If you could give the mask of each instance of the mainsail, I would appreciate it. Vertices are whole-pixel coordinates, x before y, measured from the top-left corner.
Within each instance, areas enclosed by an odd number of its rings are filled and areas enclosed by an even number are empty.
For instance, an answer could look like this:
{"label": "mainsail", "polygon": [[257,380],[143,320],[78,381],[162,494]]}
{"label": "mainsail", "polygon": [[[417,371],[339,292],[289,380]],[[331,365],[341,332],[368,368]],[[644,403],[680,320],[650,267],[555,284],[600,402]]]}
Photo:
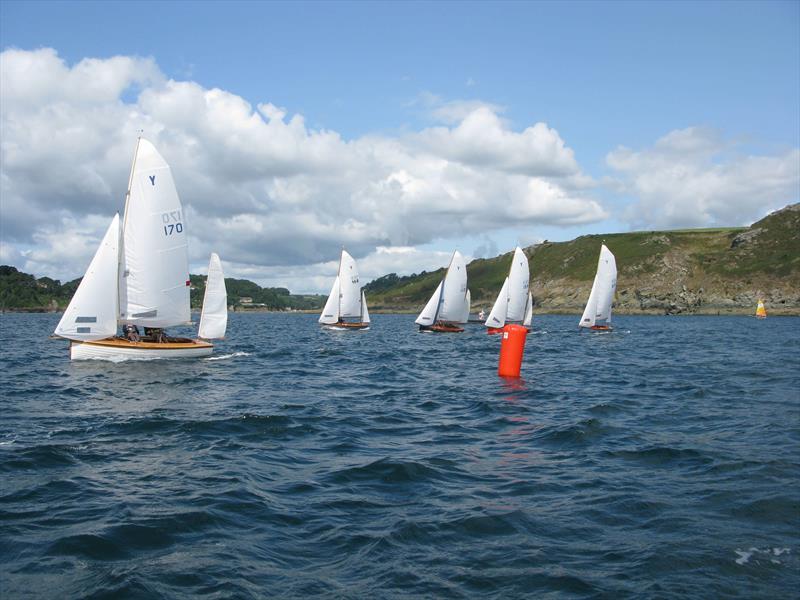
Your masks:
{"label": "mainsail", "polygon": [[119,276],[120,322],[150,327],[166,327],[189,322],[190,316],[187,235],[183,211],[169,166],[150,142],[140,137],[134,157],[123,224],[123,244]]}
{"label": "mainsail", "polygon": [[224,276],[220,260],[216,253],[212,253],[210,257],[207,279],[198,333],[199,337],[206,339],[224,339],[227,323],[227,296]]}
{"label": "mainsail", "polygon": [[356,263],[352,256],[344,250],[342,250],[338,275],[340,287],[339,312],[339,318],[360,318],[362,313],[361,306],[361,288]]}
{"label": "mainsail", "polygon": [[456,250],[453,255],[442,285],[441,303],[436,320],[446,322],[461,322],[464,307],[465,297],[467,290],[467,277],[466,264],[462,255]]}
{"label": "mainsail", "polygon": [[55,335],[78,341],[86,341],[99,340],[115,335],[117,330],[117,297],[115,291],[117,284],[118,254],[120,231],[120,220],[117,214],[113,219],[83,278],[55,330]]}

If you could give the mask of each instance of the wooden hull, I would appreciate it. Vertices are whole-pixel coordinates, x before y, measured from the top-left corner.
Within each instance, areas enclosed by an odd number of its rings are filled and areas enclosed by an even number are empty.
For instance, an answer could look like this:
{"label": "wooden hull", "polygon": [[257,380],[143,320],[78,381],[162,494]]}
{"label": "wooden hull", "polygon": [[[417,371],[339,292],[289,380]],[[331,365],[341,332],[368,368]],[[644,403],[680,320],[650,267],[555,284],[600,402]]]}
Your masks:
{"label": "wooden hull", "polygon": [[464,331],[464,329],[453,324],[445,323],[438,323],[429,326],[425,325],[420,325],[420,331],[439,333],[459,333]]}
{"label": "wooden hull", "polygon": [[365,330],[369,329],[370,325],[369,323],[357,322],[337,322],[339,323],[329,324],[323,325],[324,328],[335,330]]}
{"label": "wooden hull", "polygon": [[85,342],[71,341],[70,346],[70,359],[75,360],[106,360],[114,362],[119,362],[129,360],[145,360],[202,357],[211,355],[213,348],[212,344],[199,340],[181,339],[177,341],[162,343],[148,342],[144,341],[134,342],[121,338],[108,338],[101,340]]}

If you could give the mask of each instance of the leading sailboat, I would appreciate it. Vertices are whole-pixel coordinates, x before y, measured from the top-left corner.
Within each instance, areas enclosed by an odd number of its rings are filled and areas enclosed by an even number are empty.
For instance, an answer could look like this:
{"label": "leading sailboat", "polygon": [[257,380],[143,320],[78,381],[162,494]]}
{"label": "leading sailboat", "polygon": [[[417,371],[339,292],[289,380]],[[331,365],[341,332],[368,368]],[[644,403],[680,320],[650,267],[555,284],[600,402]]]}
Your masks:
{"label": "leading sailboat", "polygon": [[420,331],[445,332],[463,332],[462,324],[467,323],[470,309],[470,292],[467,288],[467,279],[466,264],[462,255],[456,250],[453,255],[445,275],[418,317],[415,322],[420,326]]}
{"label": "leading sailboat", "polygon": [[327,301],[319,318],[319,322],[328,328],[345,330],[352,329],[368,329],[370,325],[370,319],[365,295],[361,287],[356,263],[352,256],[342,249],[338,273],[335,279]]}
{"label": "leading sailboat", "polygon": [[[163,328],[190,323],[190,287],[186,233],[181,205],[169,166],[151,143],[140,137],[134,154],[122,222],[115,216],[69,305],[54,332],[56,336],[70,340],[70,355],[73,360],[92,359],[120,360],[208,356],[213,351],[213,344],[199,339],[174,338],[163,335]],[[199,335],[214,339],[224,337],[228,303],[217,298],[208,309],[205,305]],[[219,258],[212,254],[207,292],[213,287],[217,296],[225,290]],[[116,335],[119,323],[129,332],[125,337]],[[138,328],[143,326],[145,335],[140,338]]]}
{"label": "leading sailboat", "polygon": [[532,319],[532,295],[529,289],[529,281],[530,275],[528,259],[520,247],[516,247],[510,268],[497,299],[491,311],[484,324],[487,328],[487,333],[491,334],[501,332],[506,323],[520,322],[526,327],[530,326]]}
{"label": "leading sailboat", "polygon": [[616,289],[617,273],[615,258],[608,248],[602,244],[596,274],[584,312],[579,323],[579,327],[588,328],[595,331],[611,331],[611,313],[614,294]]}

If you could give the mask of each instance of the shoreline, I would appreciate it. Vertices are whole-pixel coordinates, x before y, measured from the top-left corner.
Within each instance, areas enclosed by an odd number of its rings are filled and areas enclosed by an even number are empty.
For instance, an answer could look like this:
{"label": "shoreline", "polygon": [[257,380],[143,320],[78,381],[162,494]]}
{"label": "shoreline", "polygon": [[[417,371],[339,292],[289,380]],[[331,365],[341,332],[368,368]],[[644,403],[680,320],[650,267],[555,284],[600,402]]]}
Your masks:
{"label": "shoreline", "polygon": [[[639,310],[621,309],[612,311],[615,316],[667,316],[672,317],[679,316],[754,316],[755,309],[740,307],[706,307],[693,310],[682,310],[671,312],[660,309],[643,309]],[[229,310],[228,313],[245,314],[259,314],[268,313],[296,315],[311,314],[319,314],[320,310],[271,310],[265,308],[261,309]],[[61,314],[65,311],[61,309],[27,307],[29,308],[6,308],[0,309],[0,314],[10,313],[27,314]],[[583,309],[569,309],[550,308],[548,309],[534,310],[533,317],[548,315],[563,315],[580,317]],[[800,317],[800,308],[771,308],[767,307],[767,317]],[[406,309],[402,308],[392,309],[376,308],[370,310],[371,314],[406,314],[413,315],[418,313],[419,309]],[[193,309],[192,313],[200,313],[199,309]]]}

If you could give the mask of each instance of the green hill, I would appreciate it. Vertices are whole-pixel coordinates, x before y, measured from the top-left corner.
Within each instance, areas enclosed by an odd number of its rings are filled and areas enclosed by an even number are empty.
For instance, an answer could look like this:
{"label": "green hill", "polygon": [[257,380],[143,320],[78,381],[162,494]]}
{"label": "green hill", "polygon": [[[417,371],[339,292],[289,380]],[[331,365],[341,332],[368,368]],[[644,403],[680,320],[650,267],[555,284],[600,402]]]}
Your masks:
{"label": "green hill", "polygon": [[[583,236],[568,242],[546,242],[523,249],[530,260],[535,305],[540,312],[580,312],[588,295],[596,268],[600,244],[605,242],[617,258],[618,284],[615,306],[618,312],[673,313],[752,312],[758,297],[763,297],[771,313],[800,313],[800,204],[795,204],[771,214],[747,228],[733,228],[638,232]],[[443,269],[402,278],[390,273],[364,287],[373,309],[420,310],[444,274]],[[495,258],[473,260],[467,267],[474,311],[490,308],[507,274],[512,256],[510,252]]]}
{"label": "green hill", "polygon": [[[21,272],[11,266],[0,266],[0,311],[33,311],[38,312],[64,310],[78,286],[80,278],[63,284],[48,277],[36,278],[32,275]],[[263,288],[251,281],[231,278],[225,278],[229,305],[242,310],[264,309],[269,310],[304,310],[321,309],[327,297],[318,295],[292,295],[287,288]],[[191,285],[190,297],[192,308],[200,309],[205,291],[206,275],[190,275]],[[241,303],[242,298],[252,299],[250,303]]]}

